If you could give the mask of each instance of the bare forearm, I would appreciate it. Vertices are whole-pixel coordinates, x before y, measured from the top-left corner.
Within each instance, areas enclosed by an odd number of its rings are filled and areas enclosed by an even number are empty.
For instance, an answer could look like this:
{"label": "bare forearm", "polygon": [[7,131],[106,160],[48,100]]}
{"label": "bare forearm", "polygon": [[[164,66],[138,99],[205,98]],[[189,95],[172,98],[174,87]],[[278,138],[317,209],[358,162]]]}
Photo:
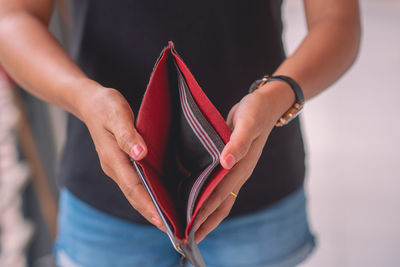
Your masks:
{"label": "bare forearm", "polygon": [[338,79],[352,64],[356,57],[359,45],[360,33],[359,25],[350,25],[343,21],[338,20],[336,21],[326,20],[315,25],[293,55],[286,60],[278,69],[275,74],[289,74],[302,86],[306,100],[310,99],[326,88]]}
{"label": "bare forearm", "polygon": [[[260,88],[242,98],[230,111],[227,120],[228,124],[233,131],[220,156],[221,165],[225,168],[231,170],[224,178],[224,182],[218,186],[204,204],[207,208],[199,212],[196,224],[196,241],[199,242],[225,218],[233,206],[235,199],[229,196],[233,193],[237,194],[249,178],[258,162],[267,140],[278,119],[295,101],[295,95],[291,89],[286,83],[278,81],[268,82]],[[309,33],[295,53],[281,64],[274,75],[286,75],[295,79],[303,89],[306,100],[316,95],[330,85],[348,69],[357,56],[360,34],[357,0],[305,0],[307,4],[307,19],[309,27]]]}
{"label": "bare forearm", "polygon": [[[292,56],[287,58],[276,71],[273,75],[284,75],[289,76],[296,80],[302,88],[305,96],[306,101],[318,94],[324,90],[338,79],[353,63],[358,53],[361,31],[357,15],[348,20],[344,18],[332,16],[328,16],[310,25],[308,34]],[[278,117],[290,107],[294,101],[294,94],[286,84],[272,82],[267,84],[261,91],[268,92],[266,96],[275,100],[274,103],[277,107]],[[287,90],[282,90],[283,86]]]}
{"label": "bare forearm", "polygon": [[[146,156],[147,150],[144,140],[136,130],[134,126],[134,115],[127,101],[117,90],[110,88],[105,88],[93,81],[89,80],[67,55],[47,30],[44,22],[37,16],[33,16],[28,12],[23,11],[5,16],[2,12],[2,2],[10,3],[17,0],[0,0],[0,64],[4,65],[13,78],[29,92],[46,101],[62,107],[80,118],[88,127],[104,173],[116,182],[132,206],[137,210],[148,220],[164,231],[166,231],[151,200],[141,183],[127,155],[131,155],[134,160],[141,160]],[[50,0],[35,0],[38,6],[43,1],[50,4]]]}
{"label": "bare forearm", "polygon": [[96,83],[88,80],[84,74],[72,60],[67,55],[59,44],[47,29],[46,25],[37,18],[25,11],[20,11],[0,16],[0,64],[4,66],[13,79],[17,82],[26,90],[45,101],[59,106],[80,117],[78,104],[83,95],[88,93],[89,89],[96,86]]}

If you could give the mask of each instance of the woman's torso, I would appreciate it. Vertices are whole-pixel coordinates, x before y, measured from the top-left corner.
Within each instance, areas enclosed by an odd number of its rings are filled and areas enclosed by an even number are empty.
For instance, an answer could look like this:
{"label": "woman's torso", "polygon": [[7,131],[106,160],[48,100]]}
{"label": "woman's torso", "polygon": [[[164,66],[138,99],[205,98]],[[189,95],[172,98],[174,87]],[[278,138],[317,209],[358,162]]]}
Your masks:
{"label": "woman's torso", "polygon": [[[74,5],[74,28],[71,55],[87,75],[104,86],[115,88],[125,96],[135,113],[137,112],[154,64],[162,48],[171,40],[206,94],[225,118],[230,108],[245,95],[251,82],[264,74],[273,72],[285,58],[281,37],[282,27],[280,10],[281,2],[273,0],[269,1],[207,1],[159,0],[143,1],[121,0],[116,1],[98,0],[75,0]],[[298,118],[286,126],[272,131],[258,163],[251,177],[241,191],[230,216],[247,213],[264,207],[291,193],[302,185],[304,177],[304,150],[300,127],[300,123]],[[82,122],[70,115],[68,126],[68,136],[60,171],[61,183],[81,199],[98,209],[127,220],[143,223],[144,219],[132,209],[115,183],[102,172],[89,132]]]}

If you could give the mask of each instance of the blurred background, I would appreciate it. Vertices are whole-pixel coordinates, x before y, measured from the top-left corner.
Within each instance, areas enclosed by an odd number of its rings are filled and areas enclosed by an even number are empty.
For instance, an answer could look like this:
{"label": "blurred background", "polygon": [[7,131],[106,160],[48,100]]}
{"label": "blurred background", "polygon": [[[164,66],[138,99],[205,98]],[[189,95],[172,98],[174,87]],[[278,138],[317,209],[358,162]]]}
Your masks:
{"label": "blurred background", "polygon": [[[311,257],[301,267],[400,266],[400,196],[399,167],[400,131],[397,107],[400,96],[400,86],[397,80],[400,74],[400,0],[361,0],[363,35],[359,58],[349,72],[330,88],[307,103],[302,118],[308,158],[307,188],[310,223],[317,237],[318,246]],[[58,192],[55,179],[60,153],[64,144],[66,123],[64,112],[56,107],[48,105],[19,90],[13,90],[14,85],[0,69],[0,267],[40,267],[53,266],[51,254],[56,222]],[[283,7],[283,15],[285,26],[284,37],[287,53],[291,54],[306,34],[304,11],[301,0],[286,0]],[[59,41],[68,49],[68,30],[71,26],[68,1],[57,1],[58,5],[54,13],[50,28]]]}

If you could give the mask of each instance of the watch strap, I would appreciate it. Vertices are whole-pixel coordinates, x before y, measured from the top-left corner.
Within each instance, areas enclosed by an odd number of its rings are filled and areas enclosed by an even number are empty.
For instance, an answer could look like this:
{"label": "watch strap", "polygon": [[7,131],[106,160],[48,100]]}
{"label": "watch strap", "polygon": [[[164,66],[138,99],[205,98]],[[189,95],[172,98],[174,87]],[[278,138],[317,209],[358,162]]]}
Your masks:
{"label": "watch strap", "polygon": [[295,103],[283,114],[281,118],[277,121],[276,126],[280,127],[286,125],[298,115],[302,109],[304,105],[304,94],[301,88],[297,82],[293,79],[287,76],[282,75],[272,76],[266,75],[260,79],[253,82],[250,87],[249,90],[250,93],[266,84],[267,82],[274,81],[280,81],[284,82],[288,84],[295,94]]}
{"label": "watch strap", "polygon": [[299,104],[304,102],[304,95],[302,90],[298,83],[293,79],[287,76],[281,75],[279,75],[275,76],[270,76],[267,82],[274,81],[282,81],[288,84],[294,92],[295,93],[296,103],[300,103]]}

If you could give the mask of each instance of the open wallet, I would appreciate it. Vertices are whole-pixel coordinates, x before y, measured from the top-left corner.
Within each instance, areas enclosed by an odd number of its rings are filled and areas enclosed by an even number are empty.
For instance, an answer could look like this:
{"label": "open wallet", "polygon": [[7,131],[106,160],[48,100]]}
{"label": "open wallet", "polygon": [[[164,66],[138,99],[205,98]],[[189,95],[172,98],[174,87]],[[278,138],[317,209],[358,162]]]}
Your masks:
{"label": "open wallet", "polygon": [[138,113],[136,124],[136,129],[144,139],[148,148],[148,155],[140,161],[132,161],[144,186],[155,206],[159,214],[174,248],[196,267],[206,266],[194,238],[194,225],[198,212],[208,197],[229,171],[223,168],[219,163],[220,155],[231,134],[230,129],[221,115],[202,90],[189,70],[175,50],[171,40],[168,46],[164,48],[155,65]]}

